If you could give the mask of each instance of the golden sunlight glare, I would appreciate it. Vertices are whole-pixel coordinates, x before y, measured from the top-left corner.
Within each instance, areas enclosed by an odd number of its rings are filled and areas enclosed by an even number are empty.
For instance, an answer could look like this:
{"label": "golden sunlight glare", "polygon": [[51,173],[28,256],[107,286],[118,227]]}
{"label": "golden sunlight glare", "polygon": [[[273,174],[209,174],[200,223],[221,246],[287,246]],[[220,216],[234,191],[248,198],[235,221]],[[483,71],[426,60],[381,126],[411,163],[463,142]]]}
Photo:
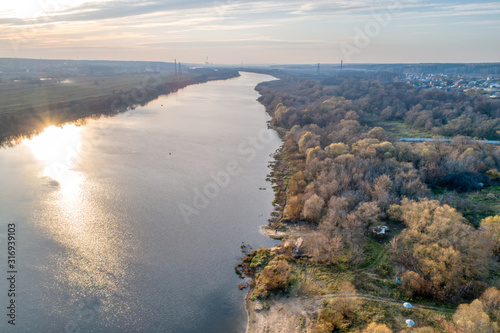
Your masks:
{"label": "golden sunlight glare", "polygon": [[73,124],[69,124],[62,127],[51,126],[45,129],[43,133],[31,139],[27,139],[22,142],[29,147],[36,158],[42,161],[47,165],[43,174],[61,183],[68,176],[68,172],[72,168],[79,149],[81,137],[81,128]]}

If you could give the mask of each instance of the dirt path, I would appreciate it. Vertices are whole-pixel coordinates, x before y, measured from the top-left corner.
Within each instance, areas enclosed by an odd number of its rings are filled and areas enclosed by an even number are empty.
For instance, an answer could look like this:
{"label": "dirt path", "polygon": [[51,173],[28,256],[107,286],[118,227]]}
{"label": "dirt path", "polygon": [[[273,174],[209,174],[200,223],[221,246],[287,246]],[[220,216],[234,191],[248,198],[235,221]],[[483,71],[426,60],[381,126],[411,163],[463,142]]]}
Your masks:
{"label": "dirt path", "polygon": [[298,238],[308,234],[316,231],[316,229],[305,223],[298,222],[293,224],[287,222],[285,225],[287,229],[286,231],[278,231],[274,229],[270,228],[266,226],[261,227],[261,232],[265,235],[271,238],[276,239],[282,239],[287,238],[294,237]]}
{"label": "dirt path", "polygon": [[[355,298],[380,302],[399,305],[403,306],[404,301],[397,299],[382,297],[372,295],[368,294],[358,294]],[[435,306],[411,303],[412,305],[412,309],[420,309],[440,312],[447,313],[453,313],[456,311],[453,309],[451,309]],[[323,299],[336,298],[340,298],[335,292],[330,294],[326,294],[319,296]]]}

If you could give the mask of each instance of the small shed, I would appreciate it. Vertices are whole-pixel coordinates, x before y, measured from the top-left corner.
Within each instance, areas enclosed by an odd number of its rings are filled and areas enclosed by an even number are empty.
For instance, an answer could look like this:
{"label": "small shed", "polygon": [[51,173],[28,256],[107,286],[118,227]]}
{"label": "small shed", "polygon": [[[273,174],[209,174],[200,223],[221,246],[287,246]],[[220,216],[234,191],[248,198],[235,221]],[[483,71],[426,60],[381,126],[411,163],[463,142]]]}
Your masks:
{"label": "small shed", "polygon": [[372,230],[373,234],[377,236],[383,236],[388,232],[391,230],[386,226],[374,226]]}

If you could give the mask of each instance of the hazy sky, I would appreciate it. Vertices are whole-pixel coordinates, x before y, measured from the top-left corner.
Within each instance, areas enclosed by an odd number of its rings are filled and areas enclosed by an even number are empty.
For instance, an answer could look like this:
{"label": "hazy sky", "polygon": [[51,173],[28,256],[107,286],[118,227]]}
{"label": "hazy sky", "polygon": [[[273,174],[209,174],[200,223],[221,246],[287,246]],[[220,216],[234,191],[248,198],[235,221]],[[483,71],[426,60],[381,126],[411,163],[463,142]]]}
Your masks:
{"label": "hazy sky", "polygon": [[287,0],[217,0],[213,1],[179,0],[3,0],[0,5],[0,57],[9,57],[171,61],[175,58],[183,62],[204,63],[207,57],[213,63],[336,63],[342,59],[346,62],[500,62],[500,1],[438,1],[416,0],[387,1],[383,0],[366,1],[362,0],[301,1]]}

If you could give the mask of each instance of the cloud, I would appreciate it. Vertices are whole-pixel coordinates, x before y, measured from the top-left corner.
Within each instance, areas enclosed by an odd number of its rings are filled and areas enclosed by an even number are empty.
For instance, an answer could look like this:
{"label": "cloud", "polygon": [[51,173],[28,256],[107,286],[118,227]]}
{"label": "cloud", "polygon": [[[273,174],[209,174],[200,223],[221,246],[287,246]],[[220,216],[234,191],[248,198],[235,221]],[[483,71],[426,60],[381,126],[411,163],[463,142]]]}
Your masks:
{"label": "cloud", "polygon": [[[55,48],[78,49],[115,48],[119,51],[112,57],[120,57],[128,50],[155,48],[166,53],[181,50],[183,46],[189,49],[188,55],[195,54],[197,44],[205,53],[213,47],[219,50],[225,42],[228,47],[248,47],[285,50],[276,57],[282,58],[295,49],[300,50],[310,48],[309,55],[312,59],[316,53],[324,52],[326,59],[336,52],[338,43],[353,39],[355,28],[364,29],[367,23],[374,20],[374,14],[385,15],[391,10],[390,24],[383,29],[380,38],[374,38],[371,44],[375,47],[387,40],[404,43],[410,34],[428,34],[429,43],[443,45],[443,50],[450,42],[449,37],[450,31],[457,31],[457,35],[477,36],[474,40],[482,42],[486,50],[498,36],[498,19],[500,12],[500,3],[492,1],[475,2],[460,0],[449,1],[411,0],[268,0],[127,0],[24,0],[38,3],[61,2],[67,5],[53,8],[47,7],[43,15],[30,19],[20,15],[16,16],[17,11],[0,5],[0,40],[18,39],[22,42],[17,49]],[[244,52],[245,56],[263,57],[271,53],[263,52]],[[484,37],[484,27],[493,28],[488,38]],[[149,50],[146,58],[161,53]],[[9,2],[9,6],[15,6],[16,2]],[[9,47],[5,41],[1,47]]]}
{"label": "cloud", "polygon": [[[63,22],[78,22],[99,21],[116,19],[149,18],[149,24],[160,24],[164,17],[170,16],[175,18],[178,14],[185,15],[189,13],[203,14],[206,21],[216,21],[223,18],[239,16],[265,15],[271,20],[294,17],[299,17],[311,20],[318,17],[350,21],[358,20],[362,21],[367,19],[374,13],[387,10],[396,11],[402,17],[425,18],[500,14],[500,2],[485,2],[481,3],[471,2],[456,4],[435,1],[409,0],[369,0],[337,0],[333,1],[319,0],[311,0],[307,2],[292,0],[287,1],[275,0],[266,1],[262,0],[253,0],[249,1],[239,0],[203,1],[197,0],[169,0],[165,1],[155,0],[146,1],[134,0],[123,1],[107,0],[87,2],[83,0],[66,0],[77,5],[55,8],[59,10],[48,10],[40,17],[30,18],[21,18],[12,16],[13,11],[0,11],[0,24],[17,26]],[[176,25],[196,25],[201,23],[195,20],[189,21],[184,20]]]}

